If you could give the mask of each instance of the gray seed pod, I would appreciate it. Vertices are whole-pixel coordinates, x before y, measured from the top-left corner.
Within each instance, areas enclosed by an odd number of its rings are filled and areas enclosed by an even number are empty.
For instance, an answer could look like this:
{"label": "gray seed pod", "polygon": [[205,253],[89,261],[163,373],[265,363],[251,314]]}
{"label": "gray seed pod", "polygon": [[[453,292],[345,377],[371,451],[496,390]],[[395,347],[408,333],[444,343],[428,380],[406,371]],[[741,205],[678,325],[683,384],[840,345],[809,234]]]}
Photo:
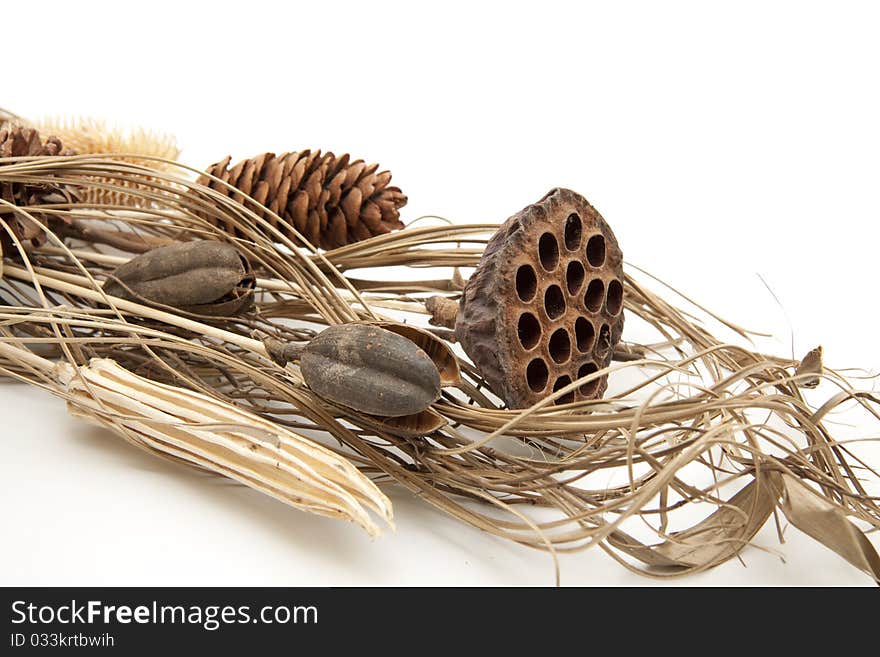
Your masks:
{"label": "gray seed pod", "polygon": [[412,341],[398,334],[374,325],[353,323],[328,327],[305,345],[284,345],[274,340],[266,340],[267,348],[274,359],[281,363],[299,359],[301,372],[306,383],[315,393],[326,399],[362,412],[385,417],[399,417],[420,413],[440,397],[441,377],[434,360]]}
{"label": "gray seed pod", "polygon": [[253,301],[254,277],[247,262],[235,247],[227,243],[206,240],[180,243],[154,249],[136,257],[117,268],[102,288],[107,294],[139,302],[150,302],[197,314],[230,316],[248,309]]}

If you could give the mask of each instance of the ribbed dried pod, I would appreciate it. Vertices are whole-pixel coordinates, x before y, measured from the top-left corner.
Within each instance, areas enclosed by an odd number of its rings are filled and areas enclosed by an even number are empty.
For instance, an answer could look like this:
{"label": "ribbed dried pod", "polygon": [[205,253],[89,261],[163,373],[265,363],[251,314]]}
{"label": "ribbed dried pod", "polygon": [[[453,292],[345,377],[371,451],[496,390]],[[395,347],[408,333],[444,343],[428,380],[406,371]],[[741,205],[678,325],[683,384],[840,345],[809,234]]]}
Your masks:
{"label": "ribbed dried pod", "polygon": [[[65,148],[59,138],[52,136],[43,139],[39,131],[21,124],[15,120],[0,123],[0,158],[70,155],[74,152]],[[19,207],[39,205],[69,198],[69,192],[59,185],[12,182],[0,184],[0,198]],[[37,247],[46,241],[45,231],[39,225],[47,225],[50,219],[42,213],[30,213],[38,223],[6,209],[0,209],[5,221],[18,239]],[[0,245],[4,253],[11,254],[15,251],[10,234],[3,231],[0,237]]]}
{"label": "ribbed dried pod", "polygon": [[[484,378],[510,408],[524,408],[609,364],[623,329],[623,282],[622,255],[615,236],[601,215],[580,194],[557,187],[536,203],[509,218],[490,239],[477,268],[465,286],[455,322],[455,335]],[[607,386],[607,377],[601,375],[557,399],[557,403],[601,398]],[[438,320],[451,314],[448,305],[433,299],[432,306]]]}
{"label": "ribbed dried pod", "polygon": [[378,327],[397,334],[411,341],[424,352],[433,362],[439,373],[441,387],[449,387],[458,385],[461,381],[461,373],[457,358],[447,343],[439,339],[429,331],[410,324],[387,321],[374,321],[366,324]]}
{"label": "ribbed dried pod", "polygon": [[281,364],[298,360],[305,383],[318,395],[328,400],[368,414],[384,417],[399,417],[415,415],[424,411],[440,397],[441,377],[434,360],[414,342],[400,334],[374,324],[351,323],[329,327],[305,344],[283,344],[273,339],[263,340],[271,357]]}
{"label": "ribbed dried pod", "polygon": [[130,372],[111,359],[95,358],[88,365],[75,368],[67,363],[56,365],[57,378],[65,385],[70,413],[109,428],[142,448],[230,478],[304,511],[354,522],[374,536],[381,532],[368,511],[373,511],[392,524],[392,503],[375,485],[345,458],[290,430],[232,405],[196,392],[146,379]]}
{"label": "ribbed dried pod", "polygon": [[201,240],[160,247],[135,257],[115,269],[102,288],[109,295],[144,303],[171,307],[193,314],[219,316],[232,316],[248,310],[253,302],[255,277],[248,262],[233,245],[217,241]]}
{"label": "ribbed dried pod", "polygon": [[[132,157],[120,158],[127,162],[159,171],[171,170],[171,165],[150,158],[161,158],[176,162],[181,152],[173,135],[137,127],[128,129],[109,125],[105,120],[89,117],[48,117],[34,121],[32,125],[44,133],[55,135],[68,147],[80,154],[106,155],[111,154],[126,154]],[[152,205],[143,196],[118,189],[109,189],[98,184],[82,186],[78,194],[84,203],[142,207]],[[95,177],[93,182],[155,193],[148,185],[154,178],[147,176],[140,182],[110,178]]]}
{"label": "ribbed dried pod", "polygon": [[[387,171],[378,172],[378,164],[367,165],[363,160],[350,161],[348,153],[339,157],[330,152],[305,150],[278,155],[267,153],[242,161],[230,168],[231,157],[227,157],[207,169],[207,174],[217,177],[222,183],[203,175],[198,182],[240,201],[247,195],[280,217],[281,223],[265,212],[260,215],[286,236],[294,239],[290,229],[295,229],[317,248],[331,249],[403,228],[398,211],[408,200],[398,187],[390,186],[391,174]],[[235,235],[242,235],[237,226],[217,224]],[[206,216],[208,220],[217,221],[214,216]]]}

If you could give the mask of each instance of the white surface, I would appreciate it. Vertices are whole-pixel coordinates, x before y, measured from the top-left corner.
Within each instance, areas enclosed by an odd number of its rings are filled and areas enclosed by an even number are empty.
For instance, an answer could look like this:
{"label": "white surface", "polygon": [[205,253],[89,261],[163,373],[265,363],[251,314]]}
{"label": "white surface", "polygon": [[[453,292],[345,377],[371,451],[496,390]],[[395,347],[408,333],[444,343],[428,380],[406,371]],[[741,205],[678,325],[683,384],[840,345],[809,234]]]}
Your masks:
{"label": "white surface", "polygon": [[[199,168],[230,153],[237,159],[265,151],[323,147],[381,163],[410,197],[404,219],[435,213],[460,222],[504,219],[558,184],[587,195],[614,228],[628,260],[660,275],[732,320],[776,334],[779,353],[790,354],[789,322],[757,277],[771,285],[791,321],[797,355],[821,342],[831,366],[880,368],[876,294],[880,164],[879,15],[870,3],[734,3],[726,11],[701,3],[617,3],[615,9],[572,3],[390,5],[382,3],[55,3],[43,2],[39,14],[22,2],[6,8],[3,48],[23,70],[10,77],[0,104],[23,115],[86,114],[173,131],[184,148],[183,160]],[[464,527],[400,491],[393,493],[398,530],[373,542],[352,526],[299,513],[249,491],[158,461],[67,415],[60,400],[19,385],[1,384],[0,401],[4,429],[0,452],[0,584],[310,584],[552,584],[551,559]],[[738,561],[677,583],[702,585],[805,584],[870,585],[869,579],[790,527],[780,547],[771,525],[758,537],[774,554],[749,547]],[[561,559],[563,584],[654,585],[624,570],[597,550]],[[876,437],[879,426],[864,424],[860,434]]]}

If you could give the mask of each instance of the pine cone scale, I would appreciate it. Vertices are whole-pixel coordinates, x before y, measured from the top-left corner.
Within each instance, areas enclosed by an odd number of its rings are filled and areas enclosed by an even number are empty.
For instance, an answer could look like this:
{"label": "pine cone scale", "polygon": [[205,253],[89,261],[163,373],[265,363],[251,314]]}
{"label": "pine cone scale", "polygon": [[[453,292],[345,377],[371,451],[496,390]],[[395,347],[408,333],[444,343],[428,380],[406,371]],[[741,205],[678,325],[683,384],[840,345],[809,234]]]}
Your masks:
{"label": "pine cone scale", "polygon": [[[74,154],[69,150],[64,150],[60,141],[54,137],[43,139],[37,130],[12,122],[0,123],[0,157],[40,157]],[[60,192],[68,197],[71,194],[59,185],[36,185],[20,182],[0,183],[0,198],[20,207],[47,203],[52,195]],[[57,216],[32,211],[31,215],[36,221],[3,210],[4,219],[9,229],[19,241],[37,246],[46,242],[46,235],[41,225],[48,225],[55,221],[68,221],[67,219],[59,220]],[[13,239],[8,231],[0,229],[0,248],[3,253],[10,254],[16,252]]]}

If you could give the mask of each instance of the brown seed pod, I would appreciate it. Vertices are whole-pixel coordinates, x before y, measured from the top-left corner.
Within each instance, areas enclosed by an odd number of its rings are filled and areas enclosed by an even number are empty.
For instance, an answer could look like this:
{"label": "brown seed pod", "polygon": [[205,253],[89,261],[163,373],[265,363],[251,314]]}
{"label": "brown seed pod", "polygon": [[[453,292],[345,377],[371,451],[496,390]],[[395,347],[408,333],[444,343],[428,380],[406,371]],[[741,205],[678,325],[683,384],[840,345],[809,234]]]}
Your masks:
{"label": "brown seed pod", "polygon": [[271,357],[281,364],[298,360],[305,383],[319,396],[361,412],[384,417],[397,417],[414,415],[426,410],[440,396],[441,378],[437,367],[431,357],[411,340],[399,334],[373,324],[350,323],[328,327],[305,345],[285,344],[271,338],[264,341]]}
{"label": "brown seed pod", "polygon": [[[464,289],[455,326],[456,337],[492,388],[510,408],[526,408],[571,382],[607,366],[623,330],[623,286],[622,253],[608,224],[583,197],[567,189],[555,188],[538,202],[510,217],[489,241],[483,256]],[[607,386],[606,377],[600,377],[559,398],[556,403],[601,398]]]}
{"label": "brown seed pod", "polygon": [[135,301],[172,307],[193,314],[217,316],[230,316],[246,311],[253,303],[255,278],[248,263],[234,246],[221,242],[205,240],[180,243],[157,248],[138,256],[119,266],[105,283],[103,289],[107,294]]}
{"label": "brown seed pod", "polygon": [[439,373],[441,387],[457,386],[461,381],[461,376],[457,358],[448,344],[428,331],[412,325],[387,321],[376,321],[368,323],[401,335],[414,343],[428,355],[434,363]]}
{"label": "brown seed pod", "polygon": [[399,436],[414,437],[424,436],[442,428],[448,423],[444,417],[429,407],[417,413],[403,416],[387,417],[364,414],[361,420],[365,428],[372,428]]}

